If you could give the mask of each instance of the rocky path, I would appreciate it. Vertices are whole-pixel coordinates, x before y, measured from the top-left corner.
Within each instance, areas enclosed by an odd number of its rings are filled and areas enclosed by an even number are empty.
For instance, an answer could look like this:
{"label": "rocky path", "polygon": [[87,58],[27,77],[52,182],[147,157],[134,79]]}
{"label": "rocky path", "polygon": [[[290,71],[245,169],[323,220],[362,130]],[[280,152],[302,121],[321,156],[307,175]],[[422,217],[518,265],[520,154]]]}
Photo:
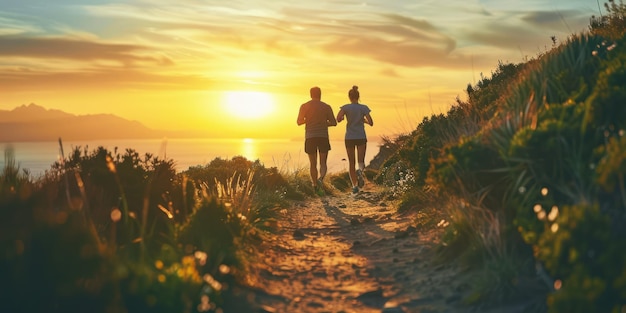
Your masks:
{"label": "rocky path", "polygon": [[[398,214],[393,206],[385,201],[375,186],[368,186],[357,195],[345,194],[330,195],[295,203],[293,207],[283,211],[276,233],[267,234],[251,254],[254,258],[250,265],[247,281],[248,288],[239,291],[241,298],[253,307],[244,309],[250,312],[347,312],[367,313],[372,312],[462,312],[458,307],[464,285],[455,281],[456,268],[450,265],[437,265],[432,261],[434,254],[433,248],[438,237],[437,230],[418,230],[414,228],[414,216]],[[245,311],[240,308],[231,312]]]}

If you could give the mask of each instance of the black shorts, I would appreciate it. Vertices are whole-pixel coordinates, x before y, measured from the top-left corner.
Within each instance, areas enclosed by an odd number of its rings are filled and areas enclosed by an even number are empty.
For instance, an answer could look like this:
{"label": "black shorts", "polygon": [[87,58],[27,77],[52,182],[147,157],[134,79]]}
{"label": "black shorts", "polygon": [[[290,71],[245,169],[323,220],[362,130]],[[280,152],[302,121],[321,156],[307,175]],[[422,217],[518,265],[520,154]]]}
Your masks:
{"label": "black shorts", "polygon": [[361,146],[366,144],[367,143],[367,139],[347,139],[346,138],[345,143],[346,148],[350,149],[354,149],[355,146]]}
{"label": "black shorts", "polygon": [[319,153],[327,153],[331,148],[330,144],[329,139],[328,137],[316,137],[312,138],[307,138],[305,141],[305,152],[308,154],[317,153],[315,152],[319,151]]}

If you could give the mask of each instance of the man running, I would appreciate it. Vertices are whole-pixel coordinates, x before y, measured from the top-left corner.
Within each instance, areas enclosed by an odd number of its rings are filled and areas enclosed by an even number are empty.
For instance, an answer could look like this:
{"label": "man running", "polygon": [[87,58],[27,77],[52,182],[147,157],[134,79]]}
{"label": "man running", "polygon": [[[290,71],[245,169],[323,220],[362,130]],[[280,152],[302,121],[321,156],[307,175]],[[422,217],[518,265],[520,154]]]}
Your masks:
{"label": "man running", "polygon": [[[328,151],[331,150],[328,131],[328,126],[337,126],[337,121],[333,113],[332,107],[321,100],[321,89],[318,87],[311,87],[310,92],[311,100],[301,105],[299,111],[297,122],[298,125],[305,124],[305,151],[309,157],[310,165],[310,175],[314,189],[319,193],[322,192],[323,180],[327,172],[327,161]],[[319,174],[317,168],[318,156],[319,152]]]}

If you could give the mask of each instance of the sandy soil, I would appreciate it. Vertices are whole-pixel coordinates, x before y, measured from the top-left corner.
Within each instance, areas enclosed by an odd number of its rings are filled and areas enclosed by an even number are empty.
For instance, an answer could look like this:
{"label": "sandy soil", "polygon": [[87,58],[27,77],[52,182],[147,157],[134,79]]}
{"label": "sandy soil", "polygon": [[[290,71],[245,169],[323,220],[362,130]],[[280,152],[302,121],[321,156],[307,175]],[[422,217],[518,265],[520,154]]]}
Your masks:
{"label": "sandy soil", "polygon": [[407,214],[399,214],[392,203],[383,198],[376,186],[367,185],[359,194],[341,193],[295,202],[291,208],[283,211],[276,231],[270,234],[264,234],[261,242],[248,253],[255,258],[249,266],[244,289],[240,287],[234,289],[240,300],[237,306],[230,305],[224,312],[313,312],[387,312],[465,312],[459,304],[466,286],[455,279],[460,271],[453,265],[442,265],[434,262],[434,248],[439,236],[439,229],[418,230],[413,227],[415,216]]}

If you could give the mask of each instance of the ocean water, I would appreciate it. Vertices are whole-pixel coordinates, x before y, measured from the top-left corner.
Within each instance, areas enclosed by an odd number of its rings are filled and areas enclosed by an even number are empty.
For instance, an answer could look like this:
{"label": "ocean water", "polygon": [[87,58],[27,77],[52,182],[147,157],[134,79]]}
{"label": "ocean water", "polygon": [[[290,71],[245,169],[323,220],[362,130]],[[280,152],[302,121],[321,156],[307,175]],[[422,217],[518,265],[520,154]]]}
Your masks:
{"label": "ocean water", "polygon": [[[280,170],[288,173],[298,170],[308,168],[308,158],[304,150],[304,142],[299,140],[279,139],[171,139],[155,140],[108,140],[86,141],[71,141],[63,142],[63,151],[66,156],[76,147],[87,148],[90,152],[101,146],[113,151],[116,147],[119,154],[123,154],[126,149],[133,149],[142,155],[148,153],[161,158],[172,159],[178,172],[186,170],[192,166],[205,165],[216,158],[229,159],[235,156],[242,156],[253,161],[258,160],[266,167],[276,167]],[[54,162],[61,159],[61,147],[58,141],[44,141],[40,142],[24,142],[0,143],[0,148],[4,152],[0,160],[0,168],[4,167],[6,163],[5,153],[10,149],[14,152],[16,162],[21,169],[28,169],[33,177],[37,177],[49,170]],[[332,140],[331,145],[332,149],[329,153],[328,160],[328,173],[341,172],[347,169],[346,155],[343,140]],[[378,142],[369,140],[366,158],[366,165],[379,152]]]}

